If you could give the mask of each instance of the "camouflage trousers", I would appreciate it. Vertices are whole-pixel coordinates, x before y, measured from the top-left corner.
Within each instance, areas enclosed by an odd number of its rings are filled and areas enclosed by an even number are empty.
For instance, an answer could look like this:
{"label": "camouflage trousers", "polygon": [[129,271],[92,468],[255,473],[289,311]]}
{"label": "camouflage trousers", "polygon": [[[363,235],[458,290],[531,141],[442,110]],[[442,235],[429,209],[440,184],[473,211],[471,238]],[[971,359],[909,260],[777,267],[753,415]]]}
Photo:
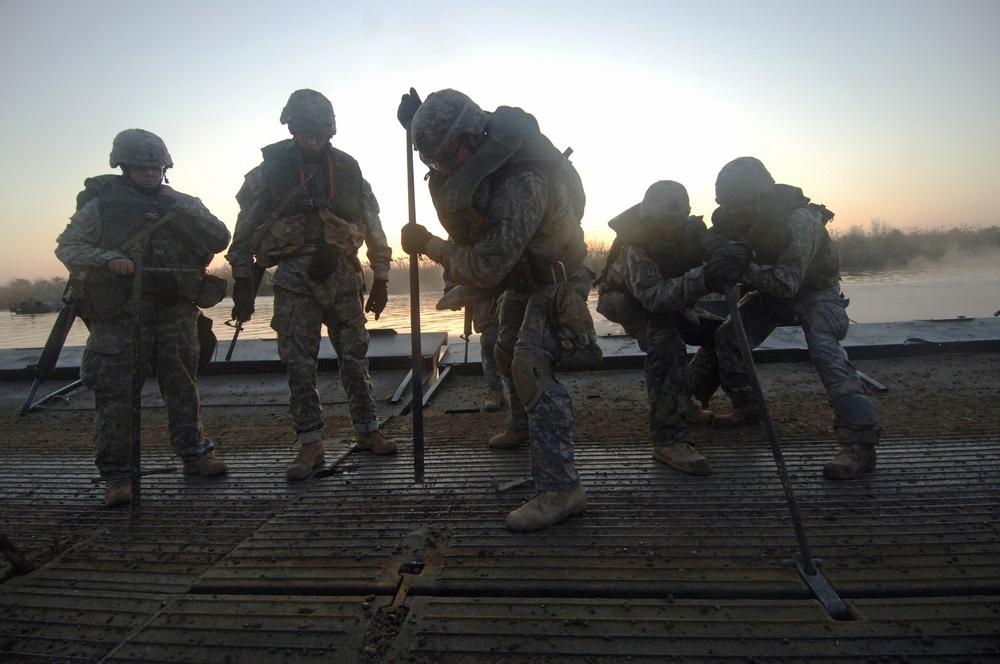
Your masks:
{"label": "camouflage trousers", "polygon": [[472,318],[474,331],[480,334],[481,358],[482,367],[487,388],[492,391],[504,389],[502,379],[495,355],[495,350],[498,338],[499,325],[496,299],[490,298],[475,305]]}
{"label": "camouflage trousers", "polygon": [[318,357],[324,324],[336,354],[341,380],[347,395],[354,431],[369,432],[378,430],[378,419],[367,359],[369,338],[360,292],[335,293],[319,291],[310,295],[275,287],[274,312],[270,326],[276,331],[279,356],[286,366],[290,395],[290,409],[298,443],[310,443],[320,440],[324,426],[320,396],[317,386]]}
{"label": "camouflage trousers", "polygon": [[682,416],[682,405],[692,396],[687,361],[687,344],[702,346],[712,343],[712,336],[718,325],[706,320],[699,325],[695,325],[677,314],[651,315],[637,336],[639,346],[646,354],[644,370],[649,408],[649,423],[651,442],[655,444],[678,441],[691,442],[691,438]]}
{"label": "camouflage trousers", "polygon": [[506,291],[499,300],[497,313],[498,319],[498,330],[494,353],[498,370],[510,396],[509,403],[510,427],[518,429],[528,429],[528,416],[511,380],[511,362],[521,326],[524,320],[529,294],[512,291]]}
{"label": "camouflage trousers", "polygon": [[[832,288],[785,300],[753,291],[740,302],[739,309],[751,348],[757,347],[780,325],[797,324],[801,327],[811,360],[831,402],[848,393],[865,393],[864,386],[840,343],[846,336],[849,324],[846,311],[849,301],[840,294],[838,289]],[[731,319],[727,319],[720,327],[715,340],[722,387],[736,406],[751,405],[755,401],[748,372],[745,366]]]}
{"label": "camouflage trousers", "polygon": [[[568,391],[552,375],[537,401],[526,415],[531,455],[531,472],[537,489],[541,491],[561,491],[577,486],[580,481],[575,465],[572,431],[575,424],[572,403]],[[549,314],[548,298],[555,287],[545,286],[529,294],[507,291],[501,300],[499,318],[498,344],[509,343],[513,330],[517,329],[513,355],[528,357],[535,366],[553,366],[558,360],[561,347]],[[516,426],[521,413],[525,412],[523,401],[527,395],[519,395],[515,388],[510,394],[520,397],[511,401],[512,423]],[[573,283],[576,291],[585,299],[589,291],[590,279],[582,278]],[[510,376],[509,368],[505,373]]]}
{"label": "camouflage trousers", "polygon": [[[141,342],[143,374],[155,376],[166,407],[170,443],[174,452],[185,461],[213,457],[214,443],[205,438],[200,413],[200,398],[196,383],[199,349],[197,330],[198,309],[193,303],[181,302],[167,306],[150,298],[143,298]],[[84,385],[95,392],[94,440],[96,465],[102,477],[112,480],[128,478],[131,464],[130,434],[132,418],[131,373],[132,353],[132,325],[129,316],[109,320],[91,320],[88,327],[90,332],[81,365],[80,376]]]}

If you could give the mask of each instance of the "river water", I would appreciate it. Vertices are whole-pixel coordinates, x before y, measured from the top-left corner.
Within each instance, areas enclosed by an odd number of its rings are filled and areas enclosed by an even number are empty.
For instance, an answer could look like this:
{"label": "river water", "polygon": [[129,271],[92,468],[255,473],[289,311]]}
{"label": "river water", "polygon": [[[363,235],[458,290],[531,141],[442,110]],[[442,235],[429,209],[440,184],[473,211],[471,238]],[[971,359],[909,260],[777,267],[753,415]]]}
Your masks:
{"label": "river water", "polygon": [[[842,288],[851,303],[847,311],[853,323],[868,323],[964,317],[990,317],[1000,309],[1000,263],[956,267],[934,267],[861,273],[844,273]],[[0,348],[40,348],[44,345],[57,313],[34,315],[0,314]],[[463,312],[437,311],[434,306],[441,295],[437,291],[421,294],[421,330],[426,331],[445,331],[455,339],[463,332]],[[410,295],[391,295],[388,306],[377,322],[369,315],[369,329],[393,329],[408,333],[410,325]],[[240,338],[275,338],[269,326],[272,309],[272,297],[262,297],[257,299],[255,316],[245,326]],[[228,297],[206,314],[215,321],[215,332],[223,346],[233,331],[223,324],[230,318],[232,303]],[[595,312],[596,294],[592,293],[590,303],[598,335],[621,333],[620,328]],[[86,327],[78,322],[71,329],[66,346],[84,345],[87,337]]]}

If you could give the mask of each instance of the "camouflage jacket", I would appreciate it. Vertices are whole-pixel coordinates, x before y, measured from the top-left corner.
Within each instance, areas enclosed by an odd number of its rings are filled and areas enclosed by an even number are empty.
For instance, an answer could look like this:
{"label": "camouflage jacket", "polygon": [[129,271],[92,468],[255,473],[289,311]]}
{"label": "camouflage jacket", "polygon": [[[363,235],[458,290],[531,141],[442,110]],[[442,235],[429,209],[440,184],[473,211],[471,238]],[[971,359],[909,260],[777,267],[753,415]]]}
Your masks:
{"label": "camouflage jacket", "polygon": [[[352,193],[334,193],[332,202],[330,189],[336,189],[337,185],[327,184],[327,177],[332,183],[338,175],[323,169],[310,179],[299,196],[283,210],[276,210],[281,203],[282,192],[287,193],[292,189],[287,183],[292,174],[297,182],[300,174],[297,170],[286,178],[273,167],[271,159],[266,160],[246,174],[244,183],[237,196],[240,208],[233,240],[226,257],[233,269],[233,276],[237,278],[250,276],[254,257],[260,250],[261,237],[272,213],[280,211],[279,220],[302,214],[302,200],[326,199],[330,204],[325,208],[352,225],[361,225],[353,251],[348,250],[341,253],[354,253],[350,258],[355,259],[361,239],[367,246],[367,255],[376,279],[388,279],[391,251],[381,224],[378,203],[369,184],[357,170],[357,189],[351,188]],[[304,237],[298,240],[300,247],[275,262],[279,265],[274,278],[275,285],[301,290],[293,285],[299,281],[298,269],[291,266],[304,262],[299,257],[311,254],[314,248],[303,241]],[[291,168],[302,161],[297,148],[292,141],[284,141],[263,149],[265,155],[276,150],[283,150],[292,154],[285,162]],[[328,147],[333,164],[357,164],[347,154]],[[266,265],[274,264],[272,259],[258,255],[259,260]]]}
{"label": "camouflage jacket", "polygon": [[828,288],[839,287],[839,254],[824,224],[834,216],[822,206],[810,204],[799,188],[778,184],[765,201],[760,216],[748,229],[740,228],[729,219],[722,207],[713,212],[711,232],[725,239],[747,243],[755,252],[754,261],[744,275],[745,280],[760,292],[782,298],[791,298]]}
{"label": "camouflage jacket", "polygon": [[564,180],[534,169],[514,166],[502,169],[476,189],[472,205],[485,219],[483,235],[470,244],[464,245],[434,237],[427,246],[427,255],[444,266],[446,281],[489,291],[512,289],[528,293],[547,283],[552,284],[551,266],[562,261],[570,271],[582,265],[589,269],[583,232],[573,206],[569,189]]}

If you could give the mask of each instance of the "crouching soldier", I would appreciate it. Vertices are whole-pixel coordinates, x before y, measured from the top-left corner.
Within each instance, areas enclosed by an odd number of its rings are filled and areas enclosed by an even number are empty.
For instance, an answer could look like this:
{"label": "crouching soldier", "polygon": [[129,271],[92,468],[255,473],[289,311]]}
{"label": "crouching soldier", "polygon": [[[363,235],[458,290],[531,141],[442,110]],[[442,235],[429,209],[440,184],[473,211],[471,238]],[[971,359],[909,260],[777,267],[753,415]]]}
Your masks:
{"label": "crouching soldier", "polygon": [[[720,207],[714,212],[712,232],[722,238],[750,244],[756,256],[742,277],[753,291],[738,305],[751,348],[763,342],[778,325],[800,324],[812,361],[834,408],[833,424],[841,450],[824,466],[823,475],[830,480],[854,479],[875,468],[879,428],[875,406],[840,343],[848,332],[847,300],[840,291],[839,254],[824,225],[834,216],[825,207],[810,203],[799,188],[776,183],[763,164],[753,157],[741,157],[723,166],[716,181],[716,200]],[[733,412],[716,418],[716,423],[734,426],[760,422],[759,409],[732,325],[728,322],[718,329],[716,345],[722,385],[733,403]]]}
{"label": "crouching soldier", "polygon": [[611,220],[609,225],[617,234],[608,256],[608,264],[598,281],[599,292],[598,311],[607,318],[622,325],[626,333],[637,339],[640,349],[646,353],[644,368],[649,406],[649,422],[653,458],[692,476],[711,474],[710,462],[694,447],[685,420],[694,424],[708,424],[712,413],[700,409],[691,399],[687,365],[686,345],[710,345],[719,321],[717,317],[699,316],[694,303],[709,292],[722,292],[726,281],[738,279],[750,261],[750,249],[744,245],[729,245],[710,236],[701,216],[691,216],[687,191],[680,183],[660,180],[649,187],[642,201]]}
{"label": "crouching soldier", "polygon": [[[111,168],[121,166],[122,175],[104,175],[88,179],[69,224],[57,240],[56,256],[68,267],[78,313],[91,331],[81,365],[81,380],[95,393],[95,462],[106,483],[105,504],[113,506],[131,502],[129,433],[132,414],[132,398],[128,376],[131,357],[133,307],[132,284],[140,257],[143,268],[140,303],[142,364],[138,370],[155,374],[167,410],[170,445],[183,460],[184,473],[211,477],[227,472],[227,465],[214,455],[214,444],[204,436],[196,378],[202,344],[199,340],[199,306],[212,307],[225,296],[225,282],[204,272],[214,254],[225,249],[230,239],[228,230],[197,198],[177,192],[165,184],[165,171],[174,165],[164,143],[158,136],[140,129],[127,129],[114,138],[110,159]],[[143,231],[155,225],[155,229],[143,240]]]}

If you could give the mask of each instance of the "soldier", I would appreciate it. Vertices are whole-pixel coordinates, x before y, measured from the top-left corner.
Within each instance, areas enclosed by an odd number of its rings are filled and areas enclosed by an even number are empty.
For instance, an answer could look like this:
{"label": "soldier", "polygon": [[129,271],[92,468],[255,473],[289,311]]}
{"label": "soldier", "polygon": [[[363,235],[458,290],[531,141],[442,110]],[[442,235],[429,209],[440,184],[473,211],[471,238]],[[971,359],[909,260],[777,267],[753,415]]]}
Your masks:
{"label": "soldier", "polygon": [[[166,183],[165,171],[174,165],[164,143],[158,136],[140,129],[128,129],[115,136],[110,157],[111,168],[121,167],[122,175],[104,175],[86,179],[69,224],[57,240],[56,256],[67,266],[79,315],[87,324],[90,334],[81,365],[81,381],[95,393],[95,462],[106,483],[105,504],[110,507],[131,502],[129,425],[132,415],[129,375],[133,306],[131,295],[136,256],[134,247],[121,247],[168,213],[172,218],[149,234],[142,251],[141,340],[142,370],[155,375],[167,409],[170,443],[175,453],[183,459],[183,472],[190,475],[215,476],[227,472],[227,465],[214,455],[214,444],[204,436],[196,378],[202,346],[199,337],[199,307],[211,307],[225,296],[225,282],[204,273],[214,254],[226,249],[230,236],[224,224],[208,211],[199,199],[173,190]],[[209,333],[206,343],[215,340]]]}
{"label": "soldier", "polygon": [[495,355],[499,326],[497,311],[499,304],[497,298],[490,297],[476,303],[472,319],[474,331],[480,334],[481,363],[487,390],[487,394],[482,408],[487,412],[498,412],[506,403],[504,393],[504,386]]}
{"label": "soldier", "polygon": [[737,280],[750,261],[750,249],[744,245],[724,246],[713,255],[713,248],[720,244],[710,236],[701,216],[692,216],[687,191],[680,183],[660,180],[648,188],[642,201],[611,220],[608,225],[618,234],[608,255],[608,264],[599,281],[598,312],[623,326],[627,334],[636,338],[646,356],[644,367],[650,412],[649,417],[653,457],[678,470],[693,475],[708,475],[712,472],[708,461],[694,446],[685,421],[706,425],[711,419],[711,413],[700,409],[691,401],[686,359],[686,343],[700,346],[711,342],[719,321],[697,314],[694,305],[699,298],[710,292],[721,292],[727,280]]}
{"label": "soldier", "polygon": [[[740,311],[751,347],[761,344],[778,325],[800,324],[814,365],[834,408],[834,427],[841,450],[823,468],[824,477],[834,480],[854,479],[875,468],[879,430],[876,409],[840,343],[845,338],[849,323],[846,311],[849,302],[840,291],[839,254],[824,225],[834,216],[823,206],[811,204],[799,188],[776,183],[763,164],[753,157],[740,157],[722,167],[716,182],[716,200],[720,207],[714,212],[712,232],[727,239],[748,243],[756,255],[743,277],[754,291],[740,302]],[[733,403],[732,413],[715,418],[718,425],[731,426],[760,422],[760,415],[734,331],[727,320],[715,337],[722,385]]]}
{"label": "soldier", "polygon": [[[586,311],[585,301],[593,275],[585,256],[587,252],[580,222],[584,204],[583,187],[572,165],[539,130],[535,118],[518,108],[502,107],[488,114],[462,92],[449,89],[433,93],[416,111],[410,124],[413,144],[423,162],[431,168],[429,183],[438,216],[452,240],[435,237],[424,227],[413,223],[402,228],[402,245],[407,253],[421,253],[444,266],[446,281],[491,292],[505,291],[499,310],[499,338],[517,336],[509,356],[497,342],[500,369],[511,376],[515,392],[527,414],[533,480],[539,493],[506,517],[506,526],[516,532],[543,528],[586,509],[586,495],[575,466],[572,433],[574,420],[570,395],[554,374],[555,366],[594,333],[589,313],[571,326],[579,337],[568,349],[550,315],[549,295],[566,292],[563,281],[571,288],[567,306],[578,304]],[[404,120],[405,95],[400,108],[400,120]]]}
{"label": "soldier", "polygon": [[[387,303],[387,285],[391,252],[380,223],[378,203],[355,158],[329,145],[337,127],[331,102],[319,92],[303,89],[292,93],[279,118],[293,137],[263,148],[263,162],[248,173],[237,197],[241,210],[228,256],[235,277],[233,318],[248,321],[254,310],[253,256],[261,269],[277,265],[273,278],[275,311],[270,325],[276,331],[279,356],[286,365],[290,392],[290,407],[299,453],[285,473],[289,482],[304,479],[324,460],[323,419],[317,384],[317,364],[324,324],[336,353],[341,379],[347,393],[357,446],[383,456],[396,453],[397,443],[381,434],[367,360],[369,341],[365,313],[372,312],[377,320]],[[366,305],[364,301],[365,284],[358,251],[364,242],[375,279]]]}

